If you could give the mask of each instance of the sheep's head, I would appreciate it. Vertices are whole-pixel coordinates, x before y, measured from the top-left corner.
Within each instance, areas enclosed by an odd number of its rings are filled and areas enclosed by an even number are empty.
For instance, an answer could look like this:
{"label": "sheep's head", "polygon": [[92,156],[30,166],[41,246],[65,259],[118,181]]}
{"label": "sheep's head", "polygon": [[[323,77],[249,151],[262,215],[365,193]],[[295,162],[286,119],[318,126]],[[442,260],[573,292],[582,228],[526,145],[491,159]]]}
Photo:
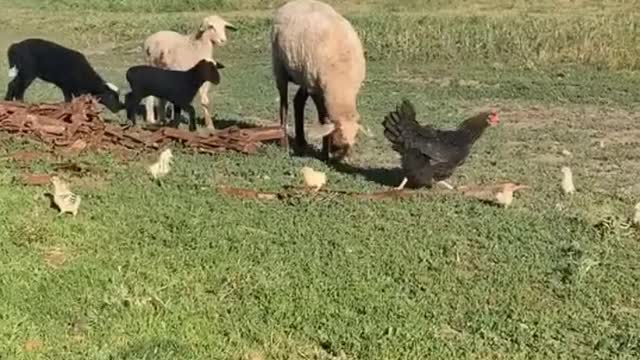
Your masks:
{"label": "sheep's head", "polygon": [[201,59],[194,67],[194,68],[199,78],[203,79],[212,83],[216,85],[220,83],[220,76],[219,69],[223,69],[225,67],[222,63],[218,62],[213,62],[206,59]]}
{"label": "sheep's head", "polygon": [[116,113],[123,109],[125,106],[120,100],[119,93],[119,89],[113,84],[107,82],[104,85],[102,91],[98,94],[96,94],[97,100],[111,111],[111,112]]}
{"label": "sheep's head", "polygon": [[334,158],[340,160],[346,157],[353,146],[356,142],[358,133],[360,130],[360,126],[359,122],[360,118],[359,113],[355,113],[346,118],[335,119],[336,129],[331,134],[331,151]]}
{"label": "sheep's head", "polygon": [[227,41],[226,30],[232,31],[236,31],[237,28],[219,16],[214,15],[204,18],[201,24],[196,37],[197,39],[203,38],[207,39],[215,46],[220,46],[224,45]]}

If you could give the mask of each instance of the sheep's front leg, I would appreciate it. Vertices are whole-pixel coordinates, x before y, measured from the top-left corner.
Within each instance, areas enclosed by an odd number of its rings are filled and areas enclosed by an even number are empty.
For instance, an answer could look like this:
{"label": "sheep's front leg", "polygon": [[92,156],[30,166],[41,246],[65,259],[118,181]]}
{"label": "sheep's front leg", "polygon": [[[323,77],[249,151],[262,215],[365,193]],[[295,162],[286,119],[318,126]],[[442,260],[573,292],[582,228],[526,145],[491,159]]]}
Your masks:
{"label": "sheep's front leg", "polygon": [[215,129],[214,125],[213,125],[209,109],[210,101],[208,97],[209,87],[209,82],[205,82],[199,90],[200,94],[201,106],[202,108],[205,125],[208,129],[213,130]]}
{"label": "sheep's front leg", "polygon": [[67,103],[72,101],[72,97],[73,98],[71,93],[67,91],[63,90],[63,93],[64,101],[67,102]]}
{"label": "sheep's front leg", "polygon": [[133,126],[137,125],[136,124],[136,109],[141,99],[137,99],[131,92],[126,94],[124,100],[125,100],[125,104],[127,116],[128,120],[131,121]]}
{"label": "sheep's front leg", "polygon": [[279,117],[280,125],[282,129],[283,133],[283,137],[281,138],[280,145],[284,147],[288,147],[288,135],[287,131],[288,113],[288,82],[286,72],[280,71],[275,71],[276,83],[277,88],[279,95]]}
{"label": "sheep's front leg", "polygon": [[[324,97],[320,94],[313,94],[311,95],[317,110],[319,122],[323,125],[329,121],[328,114],[324,100]],[[331,133],[323,138],[323,142],[322,146],[321,155],[322,160],[328,161],[330,155]]]}
{"label": "sheep's front leg", "polygon": [[295,134],[295,138],[296,146],[301,150],[307,146],[307,142],[305,138],[304,123],[304,112],[305,104],[309,96],[308,92],[304,87],[300,87],[297,92],[294,98],[294,112]]}
{"label": "sheep's front leg", "polygon": [[152,96],[148,96],[145,100],[146,121],[150,124],[154,124],[156,123],[155,116],[155,111],[154,107],[155,103],[155,98]]}
{"label": "sheep's front leg", "polygon": [[[189,105],[184,107],[184,108],[187,113],[189,117],[189,130],[192,131],[196,131],[196,116],[194,107],[191,105]],[[177,111],[181,108],[177,106],[174,106],[175,112],[179,115]]]}

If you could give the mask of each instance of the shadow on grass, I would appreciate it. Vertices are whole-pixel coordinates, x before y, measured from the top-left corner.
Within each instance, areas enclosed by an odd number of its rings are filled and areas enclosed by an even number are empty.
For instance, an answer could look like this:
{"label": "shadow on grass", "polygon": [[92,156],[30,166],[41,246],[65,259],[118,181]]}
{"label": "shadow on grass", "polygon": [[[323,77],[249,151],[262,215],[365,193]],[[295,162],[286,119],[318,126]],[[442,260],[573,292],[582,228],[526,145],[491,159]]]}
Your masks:
{"label": "shadow on grass", "polygon": [[336,171],[347,174],[363,176],[366,180],[377,183],[384,186],[393,187],[397,187],[402,181],[404,177],[401,168],[389,168],[373,167],[363,168],[340,162],[331,161],[326,164]]}
{"label": "shadow on grass", "polygon": [[172,359],[190,358],[194,355],[188,347],[171,339],[162,339],[156,338],[148,341],[144,341],[136,343],[120,351],[116,358],[121,360],[132,359]]}

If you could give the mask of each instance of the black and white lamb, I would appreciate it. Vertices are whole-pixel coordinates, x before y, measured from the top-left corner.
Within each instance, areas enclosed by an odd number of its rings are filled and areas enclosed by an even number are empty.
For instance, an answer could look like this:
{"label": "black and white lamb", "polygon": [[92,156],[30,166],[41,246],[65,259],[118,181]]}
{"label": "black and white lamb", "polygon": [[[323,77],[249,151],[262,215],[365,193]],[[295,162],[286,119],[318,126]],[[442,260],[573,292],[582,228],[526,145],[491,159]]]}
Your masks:
{"label": "black and white lamb", "polygon": [[168,101],[174,105],[174,124],[179,121],[181,110],[185,110],[189,116],[189,129],[193,132],[196,128],[195,110],[191,103],[201,86],[208,81],[216,85],[220,83],[220,74],[218,69],[224,69],[224,64],[216,63],[203,59],[186,71],[169,70],[146,65],[133,66],[126,71],[126,78],[132,90],[125,95],[125,104],[128,119],[135,125],[136,121],[136,109],[142,99],[151,96]]}
{"label": "black and white lamb", "polygon": [[114,85],[104,81],[100,75],[96,72],[82,53],[44,39],[31,38],[10,45],[7,52],[9,68],[9,83],[5,97],[7,101],[14,100],[23,101],[24,93],[36,78],[54,84],[62,90],[65,102],[69,102],[74,97],[85,95],[92,95],[112,112],[116,113],[124,107],[119,98],[118,88]]}

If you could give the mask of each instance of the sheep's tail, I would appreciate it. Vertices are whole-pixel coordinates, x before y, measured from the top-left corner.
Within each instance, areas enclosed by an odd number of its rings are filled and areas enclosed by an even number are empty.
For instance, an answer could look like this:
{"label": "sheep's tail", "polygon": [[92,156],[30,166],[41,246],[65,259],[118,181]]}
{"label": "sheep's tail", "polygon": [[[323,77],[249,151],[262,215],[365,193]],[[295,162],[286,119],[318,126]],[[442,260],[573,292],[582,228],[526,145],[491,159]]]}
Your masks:
{"label": "sheep's tail", "polygon": [[18,74],[18,69],[17,65],[21,62],[19,58],[20,58],[20,52],[15,43],[9,46],[7,51],[8,67],[8,75],[9,79],[15,78]]}
{"label": "sheep's tail", "polygon": [[416,113],[414,107],[410,101],[406,99],[403,99],[400,105],[396,106],[396,110],[389,113],[385,118],[383,122],[385,138],[392,144],[392,148],[396,151],[401,151],[405,144],[407,135],[414,129],[419,126],[416,120]]}

